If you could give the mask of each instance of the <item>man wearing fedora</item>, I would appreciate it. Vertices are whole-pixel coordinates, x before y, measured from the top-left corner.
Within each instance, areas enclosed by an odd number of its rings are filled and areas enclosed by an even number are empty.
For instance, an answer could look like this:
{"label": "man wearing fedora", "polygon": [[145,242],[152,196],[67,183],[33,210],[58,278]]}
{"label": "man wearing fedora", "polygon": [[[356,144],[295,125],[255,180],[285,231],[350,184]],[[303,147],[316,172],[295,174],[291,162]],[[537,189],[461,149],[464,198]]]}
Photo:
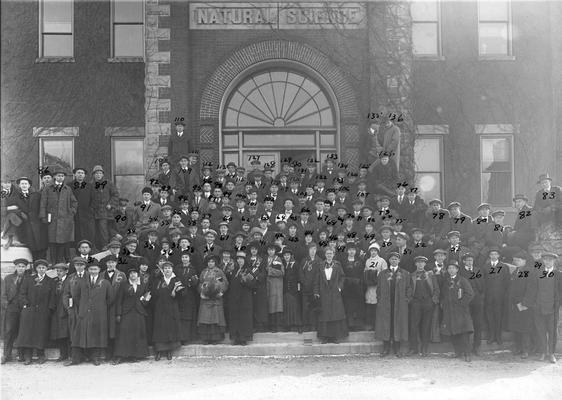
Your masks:
{"label": "man wearing fedora", "polygon": [[172,133],[169,140],[168,145],[168,159],[173,167],[175,167],[180,159],[181,156],[188,153],[193,150],[192,142],[184,130],[186,124],[182,121],[177,121],[175,125],[176,132]]}
{"label": "man wearing fedora", "polygon": [[498,247],[490,247],[488,254],[489,260],[483,265],[482,272],[484,277],[485,295],[484,305],[488,324],[488,345],[495,342],[500,345],[503,343],[502,338],[504,310],[506,295],[509,284],[510,275],[508,266],[500,261],[500,251]]}
{"label": "man wearing fedora", "polygon": [[517,210],[517,214],[515,218],[514,230],[507,235],[507,244],[510,246],[515,246],[523,249],[527,249],[530,243],[534,241],[535,237],[535,211],[527,204],[528,198],[523,194],[516,194],[513,199],[513,201]]}
{"label": "man wearing fedora", "polygon": [[537,183],[541,185],[541,189],[537,192],[535,197],[534,208],[536,211],[539,224],[542,225],[552,220],[558,227],[562,226],[562,188],[559,186],[552,186],[552,179],[548,173],[540,175]]}
{"label": "man wearing fedora", "polygon": [[93,178],[92,182],[93,188],[93,202],[92,202],[94,213],[96,232],[96,248],[101,249],[109,240],[108,221],[114,219],[114,214],[113,210],[117,209],[119,205],[119,194],[117,189],[113,183],[104,177],[104,171],[101,165],[96,165],[92,170]]}
{"label": "man wearing fedora", "polygon": [[41,197],[39,216],[43,222],[48,224],[48,237],[50,253],[50,257],[56,262],[67,262],[69,259],[69,244],[74,241],[74,216],[76,213],[78,204],[71,188],[64,183],[66,172],[60,169],[53,172],[54,182],[43,190]]}

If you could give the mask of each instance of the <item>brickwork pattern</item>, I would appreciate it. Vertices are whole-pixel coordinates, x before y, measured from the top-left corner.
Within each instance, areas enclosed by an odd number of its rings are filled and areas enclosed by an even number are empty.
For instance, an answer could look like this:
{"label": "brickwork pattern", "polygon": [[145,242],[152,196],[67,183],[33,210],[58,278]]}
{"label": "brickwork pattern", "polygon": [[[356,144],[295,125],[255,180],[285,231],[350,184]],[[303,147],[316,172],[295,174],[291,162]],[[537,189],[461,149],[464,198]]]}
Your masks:
{"label": "brickwork pattern", "polygon": [[154,175],[157,171],[158,163],[154,162],[156,157],[166,154],[167,140],[162,140],[161,136],[170,134],[170,123],[171,109],[170,90],[171,86],[170,71],[170,31],[169,27],[170,5],[166,1],[152,0],[146,0],[145,13],[145,123],[146,127],[145,148],[146,177]]}

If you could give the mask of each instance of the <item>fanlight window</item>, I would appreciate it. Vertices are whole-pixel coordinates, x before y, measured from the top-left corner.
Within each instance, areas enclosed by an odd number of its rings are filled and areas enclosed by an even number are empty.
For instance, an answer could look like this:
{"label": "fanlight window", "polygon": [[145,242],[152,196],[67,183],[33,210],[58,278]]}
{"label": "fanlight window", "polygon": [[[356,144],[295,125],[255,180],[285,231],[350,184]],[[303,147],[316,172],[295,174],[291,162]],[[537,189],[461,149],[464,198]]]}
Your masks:
{"label": "fanlight window", "polygon": [[333,110],[325,94],[318,85],[306,77],[294,72],[286,71],[270,71],[260,73],[249,78],[242,82],[230,97],[227,103],[224,128],[291,128],[314,127],[333,128],[335,124]]}

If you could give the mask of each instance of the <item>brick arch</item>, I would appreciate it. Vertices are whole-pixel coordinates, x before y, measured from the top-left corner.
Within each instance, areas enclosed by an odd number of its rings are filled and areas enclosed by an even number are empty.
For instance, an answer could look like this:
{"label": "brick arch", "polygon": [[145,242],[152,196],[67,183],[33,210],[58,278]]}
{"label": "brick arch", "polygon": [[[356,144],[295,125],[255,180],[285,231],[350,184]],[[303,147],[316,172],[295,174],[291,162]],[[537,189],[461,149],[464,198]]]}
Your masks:
{"label": "brick arch", "polygon": [[209,79],[202,93],[199,116],[199,131],[202,161],[218,162],[218,154],[216,148],[219,138],[219,124],[221,103],[231,83],[245,71],[258,63],[276,60],[292,61],[306,66],[322,77],[333,93],[337,102],[336,112],[339,113],[341,153],[343,158],[353,165],[358,164],[359,134],[359,110],[355,92],[340,69],[322,52],[306,44],[283,40],[267,40],[251,44],[236,51],[230,56],[217,68]]}

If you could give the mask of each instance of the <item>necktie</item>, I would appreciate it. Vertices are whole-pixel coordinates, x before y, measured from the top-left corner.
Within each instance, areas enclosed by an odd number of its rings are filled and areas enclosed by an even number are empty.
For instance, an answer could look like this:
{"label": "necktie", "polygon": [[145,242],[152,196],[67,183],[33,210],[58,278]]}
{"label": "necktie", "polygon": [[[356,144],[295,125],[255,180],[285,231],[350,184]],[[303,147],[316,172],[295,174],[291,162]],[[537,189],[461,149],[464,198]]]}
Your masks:
{"label": "necktie", "polygon": [[95,277],[92,277],[91,280],[91,285],[94,286],[95,284]]}

